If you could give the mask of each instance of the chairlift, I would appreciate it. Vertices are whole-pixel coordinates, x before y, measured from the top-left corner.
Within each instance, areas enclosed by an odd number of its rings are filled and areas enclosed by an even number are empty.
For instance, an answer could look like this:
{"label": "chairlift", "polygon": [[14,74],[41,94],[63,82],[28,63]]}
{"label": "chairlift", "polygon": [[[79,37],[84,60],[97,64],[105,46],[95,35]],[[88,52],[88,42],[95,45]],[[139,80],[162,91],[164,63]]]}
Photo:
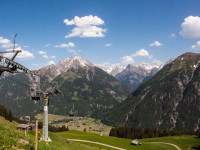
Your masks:
{"label": "chairlift", "polygon": [[35,90],[36,89],[30,88],[30,99],[36,101],[42,100],[40,98],[40,94]]}
{"label": "chairlift", "polygon": [[30,99],[36,101],[37,101],[41,100],[41,95],[42,93],[40,89],[40,77],[36,75],[34,75],[35,80],[36,81],[32,83],[32,87],[30,89]]}
{"label": "chairlift", "polygon": [[[15,50],[15,41],[17,34],[14,34],[14,41],[13,50],[1,51],[0,52],[0,76],[5,72],[15,73],[19,73],[19,71],[17,69],[21,70],[27,73],[28,72],[30,72],[30,70],[18,63],[14,61],[14,60],[18,54],[19,53],[23,51],[21,50]],[[3,56],[3,54],[5,54],[6,53],[14,53],[11,59],[9,59]]]}

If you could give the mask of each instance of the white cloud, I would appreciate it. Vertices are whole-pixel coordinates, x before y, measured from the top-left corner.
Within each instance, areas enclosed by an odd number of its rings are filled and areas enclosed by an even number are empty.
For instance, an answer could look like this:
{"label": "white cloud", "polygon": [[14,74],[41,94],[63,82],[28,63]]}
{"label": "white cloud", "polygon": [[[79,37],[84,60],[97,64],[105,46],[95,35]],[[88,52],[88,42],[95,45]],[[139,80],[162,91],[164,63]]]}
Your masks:
{"label": "white cloud", "polygon": [[125,56],[121,58],[122,62],[122,64],[126,64],[125,65],[134,63],[134,59],[132,57],[128,56]]}
{"label": "white cloud", "polygon": [[156,41],[155,42],[150,44],[149,46],[153,46],[158,47],[163,45],[159,42],[157,41]]}
{"label": "white cloud", "polygon": [[76,16],[71,20],[65,19],[64,22],[67,26],[70,25],[75,25],[76,27],[72,29],[72,32],[64,37],[66,38],[75,37],[75,36],[82,37],[104,37],[104,33],[106,32],[106,29],[103,29],[99,27],[96,26],[101,25],[105,24],[104,23],[104,21],[100,18],[98,16],[94,16],[90,15],[88,16],[80,17]]}
{"label": "white cloud", "polygon": [[48,47],[52,45],[48,43],[49,44],[45,44],[45,47]]}
{"label": "white cloud", "polygon": [[75,44],[71,42],[67,43],[69,44],[62,43],[64,44],[56,45],[54,46],[57,48],[62,48],[75,47]]}
{"label": "white cloud", "polygon": [[95,64],[95,66],[106,69],[110,67],[111,65],[111,63],[107,62],[105,62],[101,64]]}
{"label": "white cloud", "polygon": [[196,50],[200,50],[200,41],[197,41],[196,45],[192,45],[192,49]]}
{"label": "white cloud", "polygon": [[26,45],[23,47],[26,48],[31,47]]}
{"label": "white cloud", "polygon": [[50,58],[46,55],[41,56],[46,59]]}
{"label": "white cloud", "polygon": [[51,56],[52,59],[56,58],[56,56]]}
{"label": "white cloud", "polygon": [[188,17],[183,20],[185,21],[181,24],[182,30],[179,32],[183,37],[188,38],[200,38],[200,17],[196,16],[197,17],[193,16],[188,16]]}
{"label": "white cloud", "polygon": [[172,32],[171,37],[176,37],[176,35],[177,34],[173,33]]}
{"label": "white cloud", "polygon": [[85,16],[80,18],[81,17],[76,16],[70,21],[67,19],[64,20],[64,23],[67,25],[75,25],[79,27],[81,26],[94,25],[100,25],[104,24],[104,21],[100,18],[98,16],[94,16],[90,15],[89,16]]}
{"label": "white cloud", "polygon": [[113,45],[110,43],[104,45],[108,47],[111,46]]}
{"label": "white cloud", "polygon": [[0,37],[0,44],[5,44],[10,43],[10,40],[6,39],[2,37]]}
{"label": "white cloud", "polygon": [[[15,49],[23,51],[19,53],[18,53],[16,58],[22,60],[26,60],[34,58],[34,57],[33,53],[32,53],[28,51],[22,50],[21,47],[19,47]],[[10,58],[13,56],[13,53],[7,53],[3,56]]]}
{"label": "white cloud", "polygon": [[159,60],[155,59],[154,60],[153,58],[152,63],[158,65],[163,65],[164,63]]}
{"label": "white cloud", "polygon": [[150,56],[148,51],[144,49],[142,49],[138,51],[134,54],[132,54],[132,57],[135,57],[140,56],[145,57]]}
{"label": "white cloud", "polygon": [[48,52],[41,51],[37,52],[42,55],[47,53]]}
{"label": "white cloud", "polygon": [[54,66],[55,62],[54,61],[50,61],[49,60],[48,65],[52,65],[53,64]]}
{"label": "white cloud", "polygon": [[112,66],[112,68],[117,67],[121,67],[123,66],[119,63],[117,63],[113,64],[108,62],[105,62],[101,64],[95,64],[95,66],[105,69],[111,68]]}
{"label": "white cloud", "polygon": [[66,50],[70,53],[74,53],[72,54],[77,55],[78,54],[76,50],[72,49],[68,49]]}
{"label": "white cloud", "polygon": [[11,41],[5,38],[1,37],[0,38],[0,46],[3,48],[8,48],[12,47]]}

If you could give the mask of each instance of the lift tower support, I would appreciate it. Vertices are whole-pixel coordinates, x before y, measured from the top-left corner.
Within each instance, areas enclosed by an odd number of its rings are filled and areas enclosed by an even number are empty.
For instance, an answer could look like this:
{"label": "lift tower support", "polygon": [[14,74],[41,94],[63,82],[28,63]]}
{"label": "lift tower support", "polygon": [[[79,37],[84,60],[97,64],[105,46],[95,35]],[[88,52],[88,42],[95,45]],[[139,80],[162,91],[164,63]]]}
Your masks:
{"label": "lift tower support", "polygon": [[[44,140],[48,142],[51,142],[51,140],[48,136],[48,94],[44,93],[44,108],[43,123],[43,132]],[[43,140],[42,138],[41,140]]]}

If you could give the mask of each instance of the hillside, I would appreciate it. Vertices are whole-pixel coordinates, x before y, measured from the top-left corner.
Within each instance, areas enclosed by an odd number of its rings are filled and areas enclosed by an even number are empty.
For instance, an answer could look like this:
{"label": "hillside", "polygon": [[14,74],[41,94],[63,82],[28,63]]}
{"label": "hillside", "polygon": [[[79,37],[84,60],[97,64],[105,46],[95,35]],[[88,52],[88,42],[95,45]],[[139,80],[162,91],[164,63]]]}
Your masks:
{"label": "hillside", "polygon": [[[88,61],[82,58],[78,57],[73,58],[69,58],[62,60],[55,66],[53,65],[47,66],[37,71],[41,78],[41,84],[48,80],[55,82],[58,82],[58,87],[62,92],[64,96],[59,95],[55,96],[49,97],[50,103],[49,112],[53,114],[68,115],[71,110],[80,116],[98,116],[102,112],[106,110],[111,108],[117,104],[123,101],[132,90],[126,86],[119,81],[118,80],[101,69],[96,67]],[[43,107],[42,102],[35,102],[30,100],[30,87],[34,79],[30,74],[20,73],[0,80],[0,97],[1,95],[0,103],[11,109],[14,115],[20,117],[26,115],[34,116],[39,113]]]}
{"label": "hillside", "polygon": [[[28,142],[26,138],[25,140],[24,133],[18,130],[17,129],[17,125],[19,125],[15,122],[10,122],[6,120],[2,117],[0,115],[0,149],[17,149],[17,147],[19,148],[23,148],[28,149],[29,147],[29,145],[25,144],[23,144],[24,141],[27,141]],[[23,141],[23,142],[19,142],[22,141]]]}
{"label": "hillside", "polygon": [[185,131],[198,130],[200,127],[200,109],[199,111],[200,103],[199,93],[200,83],[200,67],[199,63],[200,58],[200,54],[190,53],[185,53],[177,58],[173,61],[163,67],[154,77],[144,84],[140,86],[137,90],[130,94],[126,100],[108,112],[104,114],[102,121],[110,125],[119,126],[133,126],[141,128],[154,128],[172,130],[172,129],[177,130]]}
{"label": "hillside", "polygon": [[[96,150],[98,149],[107,150],[119,148],[124,149],[130,150],[128,149],[149,150],[160,149],[165,150],[169,149],[176,150],[175,146],[182,149],[182,150],[191,149],[191,150],[199,148],[199,138],[196,136],[190,136],[186,135],[180,136],[176,136],[157,138],[143,139],[137,140],[143,144],[140,147],[136,146],[130,145],[131,141],[130,139],[125,139],[113,137],[105,136],[99,136],[99,134],[90,133],[86,132],[74,131],[67,131],[65,132],[61,132],[55,133],[49,132],[49,137],[53,140],[48,145],[43,141],[38,141],[38,149],[48,149],[49,147],[53,150],[80,150],[84,149],[91,150]],[[20,149],[29,150],[35,148],[35,131],[29,131],[27,137],[24,136],[24,131],[18,130],[16,128],[18,124],[14,122],[10,122],[1,117],[0,118],[0,149]],[[82,142],[74,141],[76,140],[83,140]],[[107,147],[112,146],[116,148]],[[40,134],[37,136],[40,137]]]}

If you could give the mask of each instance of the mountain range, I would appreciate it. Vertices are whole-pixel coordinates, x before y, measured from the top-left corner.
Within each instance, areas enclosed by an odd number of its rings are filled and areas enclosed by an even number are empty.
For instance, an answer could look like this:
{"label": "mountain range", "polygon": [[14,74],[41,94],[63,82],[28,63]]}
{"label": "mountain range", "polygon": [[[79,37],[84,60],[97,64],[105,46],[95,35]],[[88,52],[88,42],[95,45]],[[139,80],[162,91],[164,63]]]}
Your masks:
{"label": "mountain range", "polygon": [[[52,65],[47,66],[34,72],[41,77],[41,85],[49,86],[47,81],[58,82],[58,88],[63,94],[63,96],[59,95],[50,98],[50,105],[49,112],[56,114],[69,115],[69,111],[76,111],[77,114],[81,116],[92,116],[90,115],[98,116],[99,113],[111,108],[126,99],[127,95],[131,92],[131,89],[129,88],[114,77],[110,75],[101,69],[95,66],[88,61],[80,57],[76,57],[72,58],[68,58],[60,61],[56,66]],[[25,114],[32,116],[41,112],[38,110],[42,109],[42,102],[35,102],[30,100],[30,89],[31,85],[35,82],[33,75],[24,73],[20,73],[0,80],[0,97],[1,95],[0,103],[11,109],[16,116],[21,116]]]}
{"label": "mountain range", "polygon": [[136,90],[138,86],[146,82],[147,81],[159,71],[162,67],[162,65],[152,65],[143,63],[137,66],[135,66],[131,64],[127,65],[127,67],[124,67],[118,64],[119,65],[111,65],[108,67],[104,67],[100,65],[97,66],[101,68],[109,74],[113,76],[123,83],[129,87],[133,90]]}
{"label": "mountain range", "polygon": [[135,90],[139,87],[138,86],[144,83],[150,79],[153,76],[160,70],[161,66],[156,66],[144,64],[143,65],[135,66],[131,64],[129,64],[123,71],[115,75],[115,77],[123,83],[131,88],[131,89]]}
{"label": "mountain range", "polygon": [[[58,84],[57,88],[64,94],[62,95],[56,95],[49,98],[49,113],[64,115],[69,115],[70,112],[73,112],[80,116],[91,116],[101,119],[104,124],[115,126],[132,126],[140,128],[156,128],[162,130],[179,130],[183,131],[200,130],[200,90],[200,54],[192,53],[186,53],[172,60],[171,60],[162,67],[158,67],[145,65],[137,66],[129,65],[120,72],[115,75],[118,79],[92,64],[88,61],[80,57],[69,58],[62,60],[56,65],[49,65],[34,72],[41,77],[41,86],[48,81],[57,82]],[[15,116],[19,116],[28,115],[33,116],[40,113],[40,109],[43,109],[42,101],[36,102],[30,100],[30,88],[34,82],[34,76],[30,74],[20,73],[0,79],[0,103],[11,109]],[[117,79],[126,81],[127,85],[131,86],[131,82],[135,87],[129,88]]]}
{"label": "mountain range", "polygon": [[114,126],[132,126],[140,128],[156,128],[162,130],[166,129],[169,130],[179,130],[184,131],[199,130],[200,128],[200,66],[200,54],[192,53],[185,53],[174,60],[165,65],[158,73],[145,83],[138,87],[138,89],[131,93],[127,98],[127,99],[107,112],[102,116],[102,121],[107,124]]}

